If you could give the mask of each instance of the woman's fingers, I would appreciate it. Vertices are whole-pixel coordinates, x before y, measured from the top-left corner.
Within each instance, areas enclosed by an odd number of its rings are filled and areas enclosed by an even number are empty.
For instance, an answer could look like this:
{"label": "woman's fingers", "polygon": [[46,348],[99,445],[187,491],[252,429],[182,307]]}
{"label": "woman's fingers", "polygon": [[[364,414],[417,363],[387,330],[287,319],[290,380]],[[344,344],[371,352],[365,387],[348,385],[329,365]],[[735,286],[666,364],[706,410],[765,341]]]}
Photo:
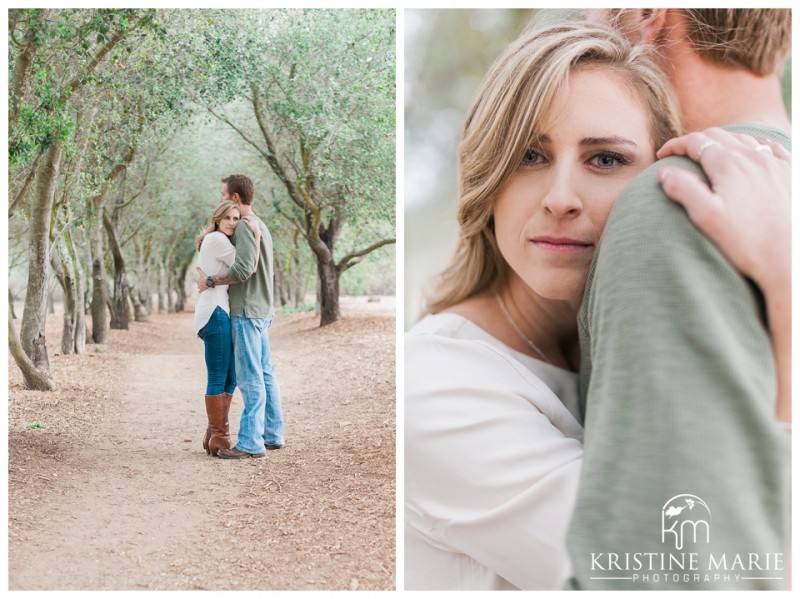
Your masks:
{"label": "woman's fingers", "polygon": [[[766,145],[745,134],[729,132],[719,128],[712,128],[699,132],[693,132],[670,140],[656,153],[659,159],[672,155],[685,155],[697,162],[702,162],[704,156],[709,159],[714,153],[718,156],[720,150],[756,150],[761,146]],[[710,152],[711,148],[715,148],[715,152]]]}
{"label": "woman's fingers", "polygon": [[773,154],[780,159],[791,162],[791,153],[778,143],[772,141],[765,138],[761,138],[757,141],[761,144],[769,146]]}
{"label": "woman's fingers", "polygon": [[[690,134],[671,139],[667,142],[658,150],[656,155],[658,159],[662,159],[668,156],[675,155],[681,155],[688,156],[694,160],[697,160],[698,150],[702,144],[709,139],[699,134]],[[690,154],[690,147],[695,150]]]}
{"label": "woman's fingers", "polygon": [[673,139],[662,147],[658,154],[662,158],[669,155],[685,155],[700,163],[707,178],[675,166],[662,166],[659,170],[659,177],[666,195],[684,207],[690,219],[726,256],[742,273],[756,281],[764,289],[783,289],[782,284],[790,267],[791,226],[791,153],[778,144],[765,139],[727,132],[721,129],[710,129]]}
{"label": "woman's fingers", "polygon": [[693,132],[670,140],[656,153],[659,159],[672,155],[685,155],[698,162],[701,160],[703,154],[708,150],[715,147],[720,147],[723,143],[728,144],[734,144],[738,143],[728,133],[721,129],[710,129],[700,132]]}
{"label": "woman's fingers", "polygon": [[684,206],[691,220],[707,235],[713,238],[714,226],[717,221],[717,217],[724,207],[722,201],[697,174],[683,169],[672,167],[663,167],[658,172],[659,179],[666,194],[669,198]]}

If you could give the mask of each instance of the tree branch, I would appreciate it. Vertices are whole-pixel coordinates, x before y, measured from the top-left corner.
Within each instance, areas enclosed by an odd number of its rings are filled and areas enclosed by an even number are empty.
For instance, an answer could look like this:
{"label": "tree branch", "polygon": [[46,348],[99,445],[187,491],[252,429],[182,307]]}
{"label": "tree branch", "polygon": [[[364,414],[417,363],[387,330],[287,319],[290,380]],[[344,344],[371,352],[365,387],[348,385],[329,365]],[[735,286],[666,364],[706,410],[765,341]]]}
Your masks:
{"label": "tree branch", "polygon": [[396,243],[396,239],[390,239],[382,240],[364,249],[347,255],[341,259],[337,265],[337,268],[340,274],[359,263],[363,257],[385,245]]}
{"label": "tree branch", "polygon": [[303,223],[295,219],[281,210],[280,206],[276,203],[274,203],[273,208],[277,213],[291,224],[295,228],[302,234],[306,237],[304,228]]}
{"label": "tree branch", "polygon": [[121,210],[125,208],[129,205],[141,195],[147,188],[147,182],[149,175],[150,166],[150,162],[148,161],[145,166],[144,180],[142,184],[140,189],[126,202],[119,204],[115,206],[115,210]]}
{"label": "tree branch", "polygon": [[18,118],[24,82],[33,63],[34,52],[35,48],[35,38],[34,31],[38,26],[46,10],[38,9],[33,20],[33,25],[29,27],[26,36],[26,42],[15,62],[9,93],[10,106],[9,123],[16,123]]}
{"label": "tree branch", "polygon": [[262,153],[266,159],[273,171],[284,184],[288,192],[291,199],[300,207],[304,209],[313,211],[317,208],[312,199],[299,188],[288,176],[282,166],[277,159],[276,149],[262,112],[260,107],[259,94],[254,85],[252,89],[253,95],[253,99],[252,104],[257,121],[263,137],[267,146],[268,153]]}
{"label": "tree branch", "polygon": [[92,58],[83,73],[76,75],[71,82],[66,85],[58,98],[59,102],[63,101],[65,95],[82,86],[106,55],[129,33],[137,28],[146,20],[146,16],[141,16],[127,31],[117,30],[112,37],[108,39]]}
{"label": "tree branch", "polygon": [[35,176],[39,162],[44,154],[40,153],[36,157],[24,182],[20,190],[16,195],[13,201],[10,205],[8,215],[9,219],[13,216],[18,205],[22,200],[26,194]]}

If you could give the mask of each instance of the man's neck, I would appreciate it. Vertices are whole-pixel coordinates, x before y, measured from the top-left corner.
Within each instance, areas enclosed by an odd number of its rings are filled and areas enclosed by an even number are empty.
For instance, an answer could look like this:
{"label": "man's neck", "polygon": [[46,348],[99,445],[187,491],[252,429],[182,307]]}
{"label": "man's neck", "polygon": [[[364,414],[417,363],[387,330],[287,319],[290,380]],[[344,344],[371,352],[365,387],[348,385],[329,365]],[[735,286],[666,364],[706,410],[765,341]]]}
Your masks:
{"label": "man's neck", "polygon": [[759,76],[740,68],[723,67],[702,58],[695,52],[684,32],[683,25],[677,17],[672,17],[673,21],[666,32],[672,39],[662,47],[662,64],[677,94],[687,132],[739,123],[750,123],[771,126],[789,133],[791,129],[791,124],[784,104],[778,75]]}
{"label": "man's neck", "polygon": [[673,83],[677,93],[683,114],[686,131],[697,131],[712,127],[719,127],[736,123],[749,123],[767,125],[790,133],[791,124],[783,102],[779,78],[775,75],[764,77],[758,77],[739,69],[724,69],[711,65],[704,64],[699,68],[688,70],[674,76]]}
{"label": "man's neck", "polygon": [[251,206],[240,203],[238,205],[240,213],[240,216],[243,217],[248,215],[252,213],[252,209]]}

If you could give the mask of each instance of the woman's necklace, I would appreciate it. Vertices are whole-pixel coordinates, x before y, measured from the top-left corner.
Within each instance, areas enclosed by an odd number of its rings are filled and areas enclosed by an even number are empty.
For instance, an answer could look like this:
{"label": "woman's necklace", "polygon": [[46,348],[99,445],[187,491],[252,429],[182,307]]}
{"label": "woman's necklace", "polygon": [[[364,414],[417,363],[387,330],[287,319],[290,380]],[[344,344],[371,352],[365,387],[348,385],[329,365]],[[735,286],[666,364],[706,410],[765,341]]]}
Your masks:
{"label": "woman's necklace", "polygon": [[543,351],[538,348],[533,341],[524,334],[513,319],[507,307],[499,293],[495,291],[495,295],[503,313],[510,324],[522,340],[533,350],[540,355],[543,361],[552,365],[552,362],[549,361]]}

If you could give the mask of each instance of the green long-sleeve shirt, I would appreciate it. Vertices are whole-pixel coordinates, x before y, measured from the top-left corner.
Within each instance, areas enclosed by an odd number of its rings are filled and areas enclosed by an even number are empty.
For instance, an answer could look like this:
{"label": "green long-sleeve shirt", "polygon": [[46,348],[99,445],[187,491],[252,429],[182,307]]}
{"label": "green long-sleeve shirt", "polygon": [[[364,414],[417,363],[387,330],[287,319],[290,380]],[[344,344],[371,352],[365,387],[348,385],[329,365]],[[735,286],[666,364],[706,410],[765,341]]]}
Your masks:
{"label": "green long-sleeve shirt", "polygon": [[[701,172],[698,165],[682,157],[672,157],[644,171],[626,189],[612,210],[592,267],[579,319],[582,350],[581,397],[585,427],[585,450],[578,497],[567,541],[575,573],[570,586],[583,589],[785,589],[789,557],[789,436],[775,424],[776,381],[774,360],[764,315],[763,297],[690,222],[682,207],[666,198],[657,180],[657,169],[667,163]],[[728,129],[770,138],[789,147],[789,139],[773,129],[743,126]],[[752,198],[767,203],[771,198]]]}
{"label": "green long-sleeve shirt", "polygon": [[[263,221],[257,219],[261,233],[260,247],[256,249],[255,236],[246,223],[240,220],[236,227],[231,240],[236,249],[235,260],[229,271],[229,275],[237,281],[229,286],[229,296],[231,316],[245,316],[249,318],[268,318],[274,316],[273,293],[273,247],[270,233]],[[258,264],[256,269],[256,257],[258,256]]]}

